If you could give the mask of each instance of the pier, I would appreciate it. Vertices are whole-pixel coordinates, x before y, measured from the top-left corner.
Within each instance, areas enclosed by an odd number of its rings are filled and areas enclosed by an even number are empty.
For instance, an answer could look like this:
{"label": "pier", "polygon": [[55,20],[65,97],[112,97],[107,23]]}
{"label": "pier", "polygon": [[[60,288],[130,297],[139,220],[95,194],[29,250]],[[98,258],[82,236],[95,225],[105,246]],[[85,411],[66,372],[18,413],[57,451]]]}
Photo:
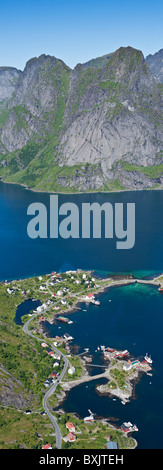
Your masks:
{"label": "pier", "polygon": [[104,377],[109,379],[110,378],[108,368],[104,373],[98,374],[93,376],[85,375],[79,379],[73,380],[70,382],[71,381],[62,382],[61,384],[64,391],[67,391],[76,386],[81,384],[85,382],[89,382],[90,381],[99,379]]}
{"label": "pier", "polygon": [[89,363],[87,363],[86,366],[88,366],[100,368],[108,368],[108,365],[101,365]]}

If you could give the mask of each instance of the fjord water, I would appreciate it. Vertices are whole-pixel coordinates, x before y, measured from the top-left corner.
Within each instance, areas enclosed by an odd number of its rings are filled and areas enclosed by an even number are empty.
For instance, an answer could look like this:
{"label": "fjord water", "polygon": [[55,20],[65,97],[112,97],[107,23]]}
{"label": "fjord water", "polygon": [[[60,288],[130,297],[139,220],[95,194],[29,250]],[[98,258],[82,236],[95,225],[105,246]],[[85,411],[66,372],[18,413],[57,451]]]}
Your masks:
{"label": "fjord water", "polygon": [[[46,205],[49,215],[49,195],[45,193],[35,193],[15,185],[0,183],[0,280],[18,279],[50,272],[81,268],[95,270],[100,275],[106,275],[110,273],[132,273],[141,278],[163,272],[163,191],[136,191],[130,192],[101,194],[59,195],[59,206],[65,202],[75,202],[81,211],[83,202],[97,202],[102,203],[110,201],[114,207],[115,202],[135,202],[136,208],[136,244],[131,250],[116,250],[116,239],[97,239],[39,239],[31,240],[27,234],[27,225],[29,221],[27,214],[27,207],[34,202],[41,202]],[[118,398],[115,402],[107,397],[99,397],[95,391],[95,385],[92,381],[87,387],[85,383],[72,390],[64,404],[65,410],[78,412],[82,416],[86,415],[89,408],[99,416],[118,418],[117,424],[129,420],[136,423],[140,431],[135,435],[141,448],[163,448],[162,441],[162,423],[163,355],[162,350],[163,312],[163,297],[155,287],[135,285],[109,289],[107,293],[100,295],[101,307],[91,305],[76,312],[73,316],[74,323],[68,326],[68,330],[75,339],[75,343],[83,348],[89,346],[92,353],[98,345],[103,344],[127,349],[135,356],[143,355],[147,352],[152,355],[154,368],[153,377],[143,375],[135,390],[137,399],[123,406]],[[47,326],[49,333],[53,336],[57,327]],[[97,364],[101,361],[100,355],[95,357]],[[63,332],[66,327],[62,325],[58,331]],[[94,373],[102,371],[95,368]]]}
{"label": "fjord water", "polygon": [[126,202],[134,202],[136,210],[136,239],[135,246],[129,250],[116,250],[116,237],[109,239],[104,239],[104,219],[102,229],[102,239],[81,239],[64,239],[60,237],[57,239],[32,239],[27,236],[27,225],[31,217],[27,216],[27,209],[29,205],[34,202],[40,202],[45,204],[49,215],[49,204],[50,196],[46,193],[36,193],[27,190],[19,186],[0,182],[0,280],[33,276],[35,274],[48,273],[53,270],[60,271],[79,268],[88,269],[94,269],[104,275],[111,272],[138,272],[139,276],[162,271],[163,267],[163,215],[162,211],[163,203],[163,191],[139,191],[116,193],[106,193],[69,195],[59,194],[59,206],[65,202],[73,202],[78,206],[80,215],[80,226],[81,224],[82,202],[97,202],[101,205],[105,202],[110,202],[113,206],[113,210],[116,202],[124,203],[124,212],[126,207]]}

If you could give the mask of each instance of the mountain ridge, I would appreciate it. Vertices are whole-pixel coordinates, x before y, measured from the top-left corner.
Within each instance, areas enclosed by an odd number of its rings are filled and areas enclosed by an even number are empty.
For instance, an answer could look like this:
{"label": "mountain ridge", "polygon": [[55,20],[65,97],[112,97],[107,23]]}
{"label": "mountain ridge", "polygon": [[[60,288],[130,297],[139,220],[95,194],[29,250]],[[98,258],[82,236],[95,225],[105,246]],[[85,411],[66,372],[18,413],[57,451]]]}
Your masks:
{"label": "mountain ridge", "polygon": [[33,58],[28,61],[23,72],[18,71],[12,93],[10,88],[8,101],[0,101],[0,177],[6,181],[18,182],[36,190],[59,191],[72,191],[139,189],[161,187],[163,183],[162,168],[163,163],[161,138],[162,98],[162,85],[157,82],[141,52],[129,46],[82,64],[77,64],[73,70],[61,60],[49,55],[42,54],[39,58]]}

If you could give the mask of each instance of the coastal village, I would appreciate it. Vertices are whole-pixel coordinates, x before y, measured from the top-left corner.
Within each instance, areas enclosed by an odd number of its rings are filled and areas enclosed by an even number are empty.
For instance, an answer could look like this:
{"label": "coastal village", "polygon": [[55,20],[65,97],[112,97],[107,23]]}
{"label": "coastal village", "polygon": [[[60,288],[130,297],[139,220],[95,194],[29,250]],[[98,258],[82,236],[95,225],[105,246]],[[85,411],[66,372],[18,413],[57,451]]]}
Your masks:
{"label": "coastal village", "polygon": [[[152,376],[152,359],[146,352],[143,357],[136,358],[131,356],[128,350],[118,350],[115,345],[98,345],[94,353],[100,352],[103,362],[100,375],[90,375],[90,368],[94,365],[89,349],[89,345],[79,354],[72,353],[73,338],[68,332],[69,325],[73,323],[73,316],[69,314],[79,308],[81,302],[92,303],[99,308],[100,304],[98,293],[103,292],[106,288],[138,282],[156,285],[161,294],[163,290],[163,276],[159,276],[155,279],[142,281],[131,276],[99,279],[92,272],[79,270],[75,271],[68,271],[64,273],[52,273],[31,278],[2,283],[0,288],[6,289],[6,300],[15,298],[20,300],[19,306],[31,298],[31,305],[34,300],[39,300],[39,304],[34,311],[31,307],[29,313],[21,318],[23,325],[23,331],[39,341],[42,349],[51,359],[52,371],[44,381],[44,396],[47,397],[46,406],[58,424],[63,447],[79,448],[84,445],[92,447],[113,449],[118,448],[136,447],[137,443],[131,436],[131,432],[138,431],[137,425],[125,420],[119,428],[114,426],[106,419],[98,419],[93,411],[88,410],[88,415],[82,420],[75,414],[69,414],[67,420],[67,415],[61,407],[67,392],[72,388],[82,383],[104,377],[108,379],[104,385],[97,385],[96,389],[98,394],[104,394],[114,400],[119,399],[124,406],[132,397],[134,380],[139,378],[139,373],[145,373]],[[57,324],[64,323],[67,327],[67,333],[53,338],[48,337],[44,328],[44,321]],[[43,450],[52,448],[51,442],[47,442],[42,446]],[[46,416],[46,409],[44,409],[41,414]],[[99,432],[103,439],[102,444],[99,438]],[[32,410],[28,410],[29,415]]]}

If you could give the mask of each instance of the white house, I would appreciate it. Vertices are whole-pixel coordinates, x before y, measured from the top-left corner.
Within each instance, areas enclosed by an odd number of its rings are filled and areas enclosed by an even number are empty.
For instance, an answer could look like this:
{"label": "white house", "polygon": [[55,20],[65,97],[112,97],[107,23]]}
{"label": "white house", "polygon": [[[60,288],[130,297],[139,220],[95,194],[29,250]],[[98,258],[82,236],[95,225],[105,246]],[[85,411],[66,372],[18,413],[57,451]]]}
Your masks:
{"label": "white house", "polygon": [[57,295],[61,296],[63,293],[60,289],[58,292],[57,290]]}
{"label": "white house", "polygon": [[94,419],[93,415],[89,415],[91,416],[88,416],[84,418],[84,422],[93,422],[94,420]]}
{"label": "white house", "polygon": [[89,301],[94,299],[95,298],[93,293],[89,293],[91,294],[86,295],[85,300],[89,300]]}
{"label": "white house", "polygon": [[68,374],[73,375],[74,374],[76,370],[74,366],[71,366],[68,370]]}
{"label": "white house", "polygon": [[14,290],[12,289],[7,288],[7,292],[10,294],[14,292]]}
{"label": "white house", "polygon": [[38,311],[36,312],[40,312],[44,310],[43,306],[41,305],[42,306],[38,306],[36,310]]}
{"label": "white house", "polygon": [[57,353],[55,353],[54,358],[60,360],[61,358],[61,354]]}
{"label": "white house", "polygon": [[132,368],[132,364],[126,363],[123,365],[123,370],[128,371]]}

